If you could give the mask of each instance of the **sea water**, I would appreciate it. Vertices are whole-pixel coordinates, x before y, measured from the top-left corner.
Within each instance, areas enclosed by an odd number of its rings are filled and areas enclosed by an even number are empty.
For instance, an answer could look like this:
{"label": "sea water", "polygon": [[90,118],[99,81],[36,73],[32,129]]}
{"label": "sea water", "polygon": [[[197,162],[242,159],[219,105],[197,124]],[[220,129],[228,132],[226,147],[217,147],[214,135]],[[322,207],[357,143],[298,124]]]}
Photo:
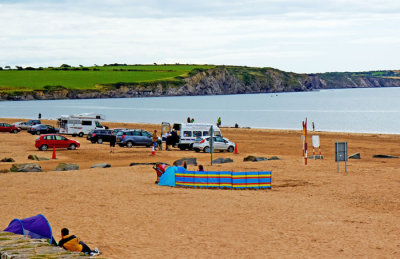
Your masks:
{"label": "sea water", "polygon": [[231,127],[237,124],[242,127],[277,129],[301,129],[303,120],[307,118],[309,129],[314,121],[315,130],[328,131],[400,134],[400,88],[355,88],[353,89],[345,89],[325,90],[306,92],[224,95],[167,97],[125,98],[103,99],[8,101],[0,102],[0,117],[7,118],[37,118],[38,113],[42,113],[42,118],[55,119],[62,115],[85,113],[100,113],[106,116],[106,121],[121,122],[151,123],[158,124],[162,122],[185,122],[187,117],[194,118],[195,122],[216,123],[218,117],[222,118],[222,125]]}

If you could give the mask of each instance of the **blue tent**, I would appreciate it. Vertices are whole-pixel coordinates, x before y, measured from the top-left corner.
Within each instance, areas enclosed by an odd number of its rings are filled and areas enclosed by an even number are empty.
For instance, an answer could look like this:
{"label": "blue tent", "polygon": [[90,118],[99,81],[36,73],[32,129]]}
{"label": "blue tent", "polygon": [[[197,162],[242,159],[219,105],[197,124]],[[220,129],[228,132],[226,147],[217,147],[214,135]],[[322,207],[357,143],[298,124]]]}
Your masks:
{"label": "blue tent", "polygon": [[51,228],[49,223],[47,219],[42,214],[38,214],[38,215],[23,219],[14,219],[10,222],[8,227],[4,231],[22,235],[27,235],[34,239],[40,239],[45,238],[49,239],[51,244],[56,244],[56,243],[53,237]]}

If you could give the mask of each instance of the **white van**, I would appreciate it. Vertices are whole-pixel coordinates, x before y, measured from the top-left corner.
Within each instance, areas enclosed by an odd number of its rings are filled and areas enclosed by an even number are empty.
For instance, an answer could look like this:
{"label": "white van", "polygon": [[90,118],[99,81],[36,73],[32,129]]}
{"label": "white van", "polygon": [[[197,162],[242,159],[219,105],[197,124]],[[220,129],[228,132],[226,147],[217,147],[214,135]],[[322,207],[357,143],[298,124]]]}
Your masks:
{"label": "white van", "polygon": [[177,134],[177,138],[175,142],[180,149],[183,150],[187,149],[191,150],[195,141],[197,137],[202,137],[209,136],[209,131],[211,126],[213,126],[214,136],[222,136],[220,129],[215,125],[208,123],[174,123],[171,128],[170,123],[166,122],[162,122],[161,129],[161,134],[163,137],[165,133],[170,132],[174,129]]}
{"label": "white van", "polygon": [[88,134],[90,130],[99,129],[106,129],[99,121],[104,121],[105,117],[104,115],[91,113],[81,113],[83,114],[71,115],[62,115],[58,120],[59,134],[69,134],[74,136],[77,135],[81,138],[84,134]]}

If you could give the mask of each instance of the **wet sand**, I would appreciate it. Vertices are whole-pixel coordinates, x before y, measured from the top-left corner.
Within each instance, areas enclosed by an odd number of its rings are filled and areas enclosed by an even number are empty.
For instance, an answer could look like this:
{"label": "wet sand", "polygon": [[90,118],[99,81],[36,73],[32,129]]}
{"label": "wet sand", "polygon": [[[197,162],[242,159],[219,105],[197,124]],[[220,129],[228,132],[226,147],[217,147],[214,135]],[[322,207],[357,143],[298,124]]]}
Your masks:
{"label": "wet sand", "polygon": [[[237,143],[239,154],[227,153],[215,153],[213,158],[226,157],[232,158],[235,162],[210,166],[210,154],[176,150],[170,151],[157,151],[153,157],[150,148],[142,147],[126,148],[116,147],[116,153],[110,153],[108,143],[92,144],[84,138],[73,137],[81,143],[79,150],[57,150],[57,160],[39,161],[44,173],[0,173],[0,228],[4,229],[13,218],[25,218],[41,213],[49,220],[56,240],[60,239],[60,228],[67,227],[91,247],[98,247],[106,258],[233,258],[264,258],[270,256],[277,258],[350,258],[359,257],[382,258],[398,258],[400,254],[400,159],[374,159],[373,154],[385,154],[400,157],[400,135],[334,133],[330,132],[309,132],[309,143],[313,134],[320,135],[323,160],[308,160],[308,165],[303,165],[301,131],[221,128],[224,136]],[[196,157],[206,170],[261,171],[272,171],[272,190],[231,190],[174,188],[155,185],[155,173],[151,166],[128,166],[133,162],[165,162],[171,164],[182,157]],[[34,146],[35,137],[23,131],[18,134],[0,133],[0,158],[11,157],[18,163],[33,162],[26,157],[30,154],[51,158],[53,151],[39,152]],[[361,160],[349,160],[346,173],[341,162],[339,174],[334,159],[334,141],[348,141],[349,154],[361,152]],[[160,125],[117,123],[104,123],[111,127],[141,128],[160,131]],[[53,171],[59,162],[70,162],[79,164],[81,170],[64,172]],[[255,162],[243,162],[243,158],[249,155],[266,157],[277,156],[282,160]],[[91,165],[106,161],[113,167],[104,169],[90,169]],[[13,163],[0,163],[0,169],[9,169]],[[21,119],[0,119],[1,122],[13,122]],[[55,121],[43,121],[47,123],[55,125]],[[189,165],[189,170],[197,167]]]}

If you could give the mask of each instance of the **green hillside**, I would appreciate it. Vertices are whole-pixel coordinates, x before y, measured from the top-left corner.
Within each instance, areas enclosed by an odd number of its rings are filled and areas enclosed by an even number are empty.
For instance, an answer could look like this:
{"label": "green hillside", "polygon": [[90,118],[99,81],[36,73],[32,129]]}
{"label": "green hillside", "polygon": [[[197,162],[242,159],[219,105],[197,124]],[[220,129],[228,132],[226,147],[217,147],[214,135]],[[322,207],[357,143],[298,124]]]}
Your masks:
{"label": "green hillside", "polygon": [[183,77],[187,76],[193,69],[200,70],[216,67],[208,65],[117,65],[108,65],[92,67],[71,67],[64,65],[56,68],[52,67],[48,68],[32,68],[5,70],[0,70],[0,91],[17,91],[43,90],[51,86],[62,86],[68,89],[95,89],[105,85],[121,83],[135,83],[161,81],[178,81]]}

